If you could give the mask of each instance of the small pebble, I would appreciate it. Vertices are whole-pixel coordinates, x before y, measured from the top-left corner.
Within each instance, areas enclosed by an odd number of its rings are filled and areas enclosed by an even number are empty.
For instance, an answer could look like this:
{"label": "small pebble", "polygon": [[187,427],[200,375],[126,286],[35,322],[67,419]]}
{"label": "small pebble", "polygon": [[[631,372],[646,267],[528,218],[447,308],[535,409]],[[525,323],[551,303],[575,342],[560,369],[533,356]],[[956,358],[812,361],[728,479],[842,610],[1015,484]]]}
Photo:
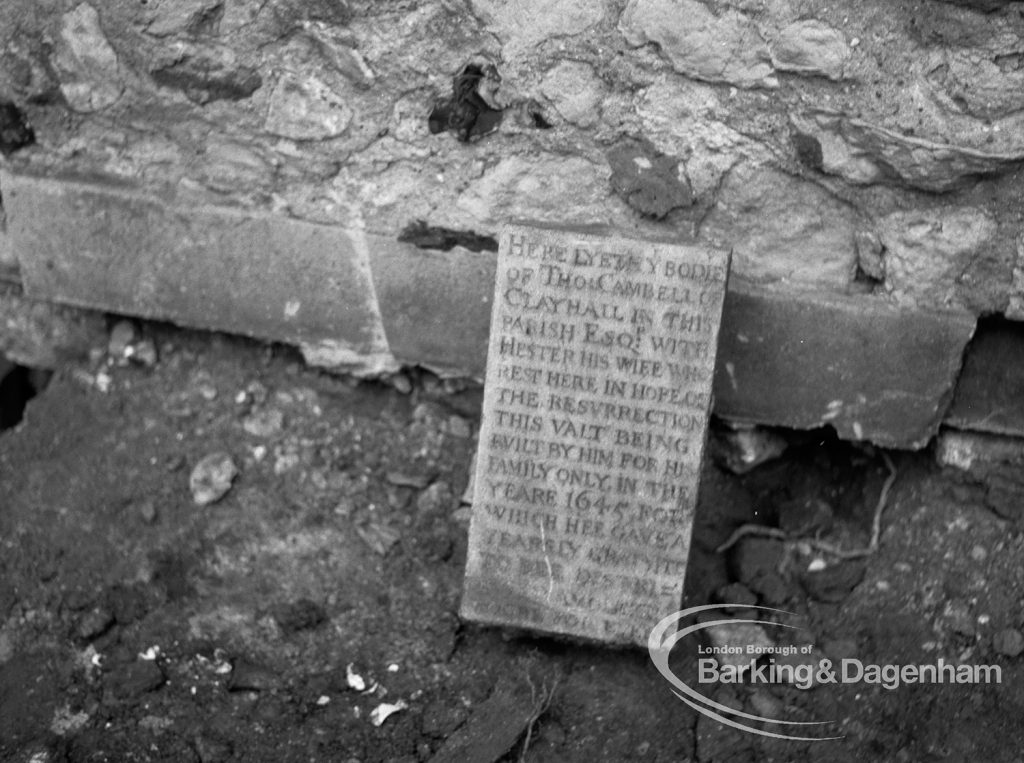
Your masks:
{"label": "small pebble", "polygon": [[238,474],[238,470],[230,455],[222,452],[217,452],[206,456],[195,466],[190,476],[190,487],[194,501],[197,505],[204,506],[214,503],[222,498],[230,489],[234,480]]}
{"label": "small pebble", "polygon": [[269,438],[281,432],[283,428],[284,418],[283,413],[276,408],[272,408],[253,412],[242,420],[242,427],[248,433],[259,438]]}
{"label": "small pebble", "polygon": [[398,373],[391,377],[389,381],[396,391],[397,391],[401,394],[410,394],[412,391],[412,383],[407,375],[403,373]]}
{"label": "small pebble", "polygon": [[114,617],[112,613],[104,607],[100,607],[92,610],[82,617],[78,625],[77,632],[79,637],[85,640],[91,640],[97,638],[109,629],[114,624]]}
{"label": "small pebble", "polygon": [[370,720],[373,726],[379,727],[392,715],[402,710],[407,709],[408,705],[405,701],[401,699],[394,703],[382,703],[371,711]]}
{"label": "small pebble", "polygon": [[146,499],[141,502],[138,508],[141,518],[148,524],[153,524],[157,518],[157,510],[154,501],[151,499]]}
{"label": "small pebble", "polygon": [[126,354],[131,360],[145,367],[152,367],[156,365],[158,358],[157,350],[155,345],[151,339],[143,339],[129,348]]}
{"label": "small pebble", "polygon": [[460,416],[452,415],[448,420],[447,428],[449,435],[462,439],[468,439],[472,433],[471,427],[468,421]]}
{"label": "small pebble", "polygon": [[1011,658],[1019,656],[1024,650],[1024,635],[1018,629],[1008,628],[997,632],[993,638],[993,647],[998,653]]}
{"label": "small pebble", "polygon": [[122,320],[115,324],[111,330],[109,338],[107,351],[109,356],[115,359],[120,360],[125,358],[129,349],[136,338],[136,332],[134,326],[130,321]]}

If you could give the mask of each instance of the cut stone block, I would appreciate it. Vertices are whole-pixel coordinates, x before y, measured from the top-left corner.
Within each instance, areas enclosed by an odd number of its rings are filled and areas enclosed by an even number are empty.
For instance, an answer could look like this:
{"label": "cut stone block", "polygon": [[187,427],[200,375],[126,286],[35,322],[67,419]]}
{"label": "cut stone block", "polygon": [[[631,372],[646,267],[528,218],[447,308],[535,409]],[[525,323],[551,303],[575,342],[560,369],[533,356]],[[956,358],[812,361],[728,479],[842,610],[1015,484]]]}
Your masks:
{"label": "cut stone block", "polygon": [[496,256],[489,252],[474,252],[458,247],[449,251],[425,250],[395,241],[383,246],[374,246],[370,261],[384,327],[393,354],[400,362],[422,365],[442,374],[468,375],[483,378],[488,339]]}
{"label": "cut stone block", "polygon": [[296,344],[328,364],[361,368],[393,365],[375,299],[368,259],[370,246],[364,233],[241,210],[210,207],[178,207],[129,187],[3,173],[1,177],[10,241],[19,259],[25,292],[32,297]]}
{"label": "cut stone block", "polygon": [[965,355],[964,365],[946,421],[953,426],[963,429],[1011,435],[1024,436],[1024,323],[1005,321],[985,321],[980,326]]}
{"label": "cut stone block", "polygon": [[726,418],[802,429],[831,424],[842,439],[867,440],[885,447],[922,448],[936,432],[950,400],[964,349],[976,325],[970,313],[910,311],[870,298],[808,293],[763,291],[732,284],[725,303],[719,355],[715,378],[715,413]]}
{"label": "cut stone block", "polygon": [[705,441],[718,331],[729,257],[721,250],[546,228],[511,226],[502,231],[493,307],[462,612],[467,619],[619,643],[644,645],[657,622],[679,610]]}

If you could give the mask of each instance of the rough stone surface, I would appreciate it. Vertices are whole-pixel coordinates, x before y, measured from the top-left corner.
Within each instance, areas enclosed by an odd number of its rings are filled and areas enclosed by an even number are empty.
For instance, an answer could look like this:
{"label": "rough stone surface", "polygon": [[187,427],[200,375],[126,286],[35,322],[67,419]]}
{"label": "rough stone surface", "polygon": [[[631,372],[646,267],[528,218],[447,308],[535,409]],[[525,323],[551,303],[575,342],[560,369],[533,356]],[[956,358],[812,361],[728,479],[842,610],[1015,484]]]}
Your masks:
{"label": "rough stone surface", "polygon": [[169,36],[184,32],[193,33],[201,31],[206,24],[217,17],[219,8],[222,4],[216,0],[162,0],[155,7],[152,19],[145,27],[146,33],[158,37]]}
{"label": "rough stone surface", "polygon": [[729,9],[717,17],[699,0],[630,0],[619,21],[619,29],[631,45],[638,46],[650,42],[658,43],[662,53],[679,73],[704,81],[728,83],[741,87],[776,87],[778,83],[767,47],[753,22],[741,13]]}
{"label": "rough stone surface", "polygon": [[231,488],[232,484],[238,473],[237,467],[229,454],[221,452],[216,452],[203,457],[195,466],[190,474],[189,485],[195,503],[200,506],[205,506],[216,502],[225,496]]}
{"label": "rough stone surface", "polygon": [[559,115],[567,121],[582,127],[589,127],[597,123],[600,117],[599,110],[603,95],[603,83],[589,64],[577,61],[563,60],[545,73],[541,86],[541,92],[552,104]]}
{"label": "rough stone surface", "polygon": [[554,155],[540,155],[535,157],[513,156],[503,160],[459,195],[456,206],[468,215],[474,228],[487,230],[515,217],[542,222],[570,224],[607,224],[611,213],[604,191],[609,173],[608,168],[579,157],[561,157]]}
{"label": "rough stone surface", "polygon": [[96,9],[87,3],[83,3],[62,16],[60,32],[54,52],[50,59],[60,81],[61,91],[71,108],[75,111],[88,113],[103,110],[111,106],[119,99],[125,87],[117,55],[106,38]]}
{"label": "rough stone surface", "polygon": [[851,51],[842,33],[824,22],[813,19],[806,19],[787,25],[771,40],[770,47],[772,62],[777,70],[791,72],[820,75],[836,80],[842,79]]}
{"label": "rough stone surface", "polygon": [[935,209],[893,212],[878,221],[878,234],[885,249],[884,256],[886,288],[896,293],[901,301],[946,307],[966,307],[971,292],[961,287],[972,280],[972,270],[991,257],[992,241],[997,232],[997,223],[981,209],[968,207],[939,207]]}
{"label": "rough stone surface", "polygon": [[530,47],[553,37],[563,37],[576,35],[599,23],[604,17],[606,0],[525,0],[521,2],[510,3],[499,0],[472,0],[473,11],[480,17],[492,32],[505,42],[507,48]]}
{"label": "rough stone surface", "polygon": [[723,182],[716,205],[707,216],[700,229],[701,235],[733,249],[733,272],[751,282],[822,286],[839,290],[851,281],[856,263],[855,231],[859,220],[856,211],[817,186],[800,180],[768,167],[759,167],[746,163],[732,170]]}
{"label": "rough stone surface", "polygon": [[887,446],[917,448],[924,446],[937,431],[951,396],[964,349],[976,325],[968,312],[925,312],[902,310],[877,299],[866,303],[860,299],[737,289],[735,283],[726,298],[715,382],[716,413],[727,418],[801,428],[831,424],[843,439],[867,440]]}
{"label": "rough stone surface", "polygon": [[236,210],[175,207],[131,190],[12,175],[2,176],[10,235],[20,259],[26,291],[31,296],[108,310],[300,344],[326,365],[363,366],[388,353],[369,273],[369,248],[361,233]]}
{"label": "rough stone surface", "polygon": [[612,170],[611,183],[616,192],[632,207],[642,214],[660,220],[674,209],[688,206],[693,203],[693,195],[688,180],[680,175],[678,160],[657,152],[651,145],[624,143],[609,150],[606,155]]}
{"label": "rough stone surface", "polygon": [[[1011,287],[1009,299],[1005,314],[1008,319],[1020,321],[1024,321],[1024,232],[1015,237],[1015,256],[1011,278]],[[0,236],[0,248],[2,248],[2,236]]]}
{"label": "rough stone surface", "polygon": [[336,137],[344,133],[352,118],[352,112],[344,100],[319,78],[312,75],[301,77],[285,74],[276,84],[271,95],[269,109],[265,126],[268,132],[296,140],[319,140]]}
{"label": "rough stone surface", "polygon": [[946,419],[949,424],[963,429],[1024,437],[1024,324],[1004,321],[982,323],[967,350],[963,370],[958,380],[954,397]]}
{"label": "rough stone surface", "polygon": [[793,114],[792,122],[797,134],[817,142],[821,169],[828,173],[838,175],[855,184],[888,183],[928,191],[944,192],[967,185],[974,176],[997,174],[1024,160],[1024,148],[1010,153],[996,153],[965,146],[946,144],[900,133],[891,129],[839,114],[820,111]]}

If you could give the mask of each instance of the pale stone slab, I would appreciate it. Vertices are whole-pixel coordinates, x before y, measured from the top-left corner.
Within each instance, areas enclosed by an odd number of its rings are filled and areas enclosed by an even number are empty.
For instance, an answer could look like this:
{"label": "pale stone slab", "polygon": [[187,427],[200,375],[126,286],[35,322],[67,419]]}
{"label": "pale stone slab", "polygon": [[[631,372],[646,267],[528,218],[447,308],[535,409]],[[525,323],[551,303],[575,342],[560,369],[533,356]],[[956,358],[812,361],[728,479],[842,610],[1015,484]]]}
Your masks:
{"label": "pale stone slab", "polygon": [[393,365],[374,292],[369,260],[374,241],[362,232],[239,209],[180,206],[134,187],[98,179],[89,182],[0,172],[9,239],[20,262],[22,280],[27,296],[75,305],[298,344],[319,363],[345,369],[390,369]]}
{"label": "pale stone slab", "polygon": [[721,311],[729,265],[727,251],[546,228],[509,225],[500,238],[462,615],[468,619],[618,643],[644,645],[657,621],[679,609],[707,425]]}

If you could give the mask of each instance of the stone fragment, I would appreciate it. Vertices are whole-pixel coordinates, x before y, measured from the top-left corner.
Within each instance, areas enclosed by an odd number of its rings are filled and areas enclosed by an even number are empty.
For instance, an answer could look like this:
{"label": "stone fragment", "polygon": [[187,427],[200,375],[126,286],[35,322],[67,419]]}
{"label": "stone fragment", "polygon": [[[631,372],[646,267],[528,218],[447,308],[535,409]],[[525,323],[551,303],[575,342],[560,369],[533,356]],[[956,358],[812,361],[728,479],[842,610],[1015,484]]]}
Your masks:
{"label": "stone fragment", "polygon": [[727,10],[716,16],[699,0],[630,0],[619,19],[619,28],[629,44],[635,47],[651,42],[657,43],[676,71],[684,75],[709,82],[726,83],[745,88],[778,86],[768,49],[752,21],[744,15],[733,10]]}
{"label": "stone fragment", "polygon": [[1024,324],[1010,321],[982,321],[965,355],[963,370],[959,376],[953,400],[946,417],[947,423],[962,429],[1020,437],[1024,437],[1024,333]]}
{"label": "stone fragment", "polygon": [[579,34],[602,21],[606,12],[606,0],[521,0],[515,3],[509,3],[502,0],[472,0],[473,11],[506,46],[506,59],[511,51],[524,51],[553,37],[566,37]]}
{"label": "stone fragment", "polygon": [[16,287],[0,285],[0,353],[17,363],[31,368],[54,369],[68,361],[86,358],[91,348],[104,346],[107,340],[104,316],[100,313],[56,305],[24,297]]}
{"label": "stone fragment", "polygon": [[227,691],[271,691],[280,687],[282,682],[280,676],[272,670],[264,666],[245,659],[239,659],[233,662],[231,675],[227,683]]}
{"label": "stone fragment", "polygon": [[843,79],[845,66],[852,54],[842,33],[824,22],[813,19],[804,19],[788,25],[772,38],[769,46],[773,65],[780,71],[819,75],[835,80]]}
{"label": "stone fragment", "polygon": [[401,538],[399,531],[394,528],[376,521],[371,521],[356,527],[356,533],[367,545],[371,549],[380,556],[385,556],[388,552]]}
{"label": "stone fragment", "polygon": [[518,679],[507,674],[501,677],[488,699],[474,708],[467,722],[453,732],[431,759],[429,763],[461,763],[465,761],[496,761],[505,756],[526,729],[540,713],[547,699],[543,692],[537,692],[538,686],[523,676]]}
{"label": "stone fragment", "polygon": [[582,127],[591,127],[598,121],[600,106],[603,96],[603,83],[589,64],[583,62],[566,60],[547,71],[541,84],[541,92],[553,105],[558,114],[567,121]]}
{"label": "stone fragment", "polygon": [[882,446],[922,448],[938,430],[959,369],[964,349],[974,330],[974,316],[966,312],[913,310],[897,307],[877,298],[759,290],[734,284],[726,298],[715,382],[716,413],[724,418],[798,428],[810,428],[830,424],[843,439],[868,440]]}
{"label": "stone fragment", "polygon": [[265,408],[253,412],[243,419],[242,426],[244,430],[255,437],[264,438],[273,437],[281,433],[284,423],[284,414],[277,408]]}
{"label": "stone fragment", "polygon": [[1011,153],[991,153],[968,147],[938,143],[902,133],[834,112],[812,110],[790,116],[796,133],[819,144],[822,171],[861,185],[880,183],[937,192],[948,191],[970,185],[976,176],[997,174],[1009,170],[1024,159],[1024,150]]}
{"label": "stone fragment", "polygon": [[730,666],[740,668],[748,667],[753,660],[747,650],[751,648],[755,650],[771,648],[776,644],[768,635],[763,626],[759,624],[736,621],[704,628],[700,631],[707,634],[712,646],[723,651],[715,654],[715,658],[721,666]]}
{"label": "stone fragment", "polygon": [[93,640],[103,634],[114,624],[115,620],[113,613],[105,607],[101,606],[93,609],[83,615],[79,621],[76,629],[76,633],[78,637],[84,640]]}
{"label": "stone fragment", "polygon": [[353,115],[352,110],[341,96],[332,91],[328,85],[316,76],[310,75],[301,77],[290,73],[280,76],[271,93],[265,128],[269,133],[296,140],[323,140],[340,136],[346,132]]}
{"label": "stone fragment", "polygon": [[971,283],[972,270],[981,267],[985,260],[984,256],[998,230],[998,223],[986,210],[973,207],[946,206],[919,210],[893,212],[878,220],[878,235],[885,248],[884,256],[886,287],[900,301],[935,307],[969,307],[965,302],[970,293],[965,285]]}
{"label": "stone fragment", "polygon": [[472,433],[472,428],[470,422],[458,415],[453,415],[448,418],[446,426],[446,432],[453,437],[461,439],[467,439],[471,437]]}
{"label": "stone fragment", "polygon": [[50,60],[60,82],[60,89],[72,110],[84,113],[90,113],[104,110],[118,101],[125,87],[118,57],[105,36],[97,10],[87,3],[82,3],[62,16],[59,34]]}
{"label": "stone fragment", "polygon": [[993,637],[993,649],[998,653],[1012,659],[1024,653],[1024,635],[1019,630],[1012,628],[1007,628],[996,633]]}
{"label": "stone fragment", "polygon": [[386,480],[391,484],[396,486],[420,489],[426,488],[432,480],[431,475],[409,473],[398,471],[389,471],[386,475]]}
{"label": "stone fragment", "polygon": [[740,541],[732,555],[731,562],[738,580],[750,590],[760,595],[769,606],[782,605],[790,596],[789,586],[780,573],[785,551],[783,543],[779,540],[763,538],[745,538]]}
{"label": "stone fragment", "polygon": [[712,431],[711,448],[712,456],[717,463],[735,474],[745,474],[758,466],[779,456],[787,449],[788,443],[785,438],[769,429],[749,424],[736,424],[725,422],[723,426]]}
{"label": "stone fragment", "polygon": [[150,74],[158,85],[181,91],[191,100],[200,105],[219,100],[239,101],[248,98],[262,86],[263,80],[257,70],[250,67],[237,65],[232,50],[222,47],[191,47],[188,52],[171,63],[152,70]]}
{"label": "stone fragment", "polygon": [[961,599],[953,599],[946,602],[942,614],[943,624],[949,629],[958,634],[970,637],[974,636],[977,630],[975,620],[968,602]]}
{"label": "stone fragment", "polygon": [[456,204],[458,210],[468,215],[473,229],[492,230],[509,219],[525,219],[556,224],[608,224],[612,218],[607,197],[608,168],[578,156],[563,156],[547,152],[529,156],[515,155],[504,158],[479,179],[472,182],[458,197]]}
{"label": "stone fragment", "polygon": [[118,666],[106,677],[104,682],[107,689],[111,691],[115,697],[121,700],[133,700],[144,694],[160,688],[166,681],[166,677],[157,662],[152,660],[138,660],[126,665]]}
{"label": "stone fragment", "polygon": [[223,739],[208,733],[200,733],[195,735],[192,741],[200,763],[226,763],[232,759],[234,751],[234,746],[230,740]]}
{"label": "stone fragment", "polygon": [[857,211],[815,184],[786,174],[770,167],[763,167],[746,162],[731,170],[722,183],[715,204],[700,227],[701,237],[733,250],[732,272],[753,283],[768,283],[816,285],[837,291],[845,291],[853,277],[856,259],[855,234],[859,221]]}
{"label": "stone fragment", "polygon": [[969,472],[978,477],[984,477],[993,470],[1005,467],[1024,469],[1024,439],[1016,437],[1005,437],[979,433],[945,430],[938,439],[936,450],[936,458],[939,464]]}
{"label": "stone fragment", "polygon": [[212,31],[223,12],[224,0],[160,0],[155,9],[155,14],[144,30],[147,34],[158,37],[163,37],[185,33],[192,34]]}
{"label": "stone fragment", "polygon": [[855,241],[858,267],[863,274],[872,279],[879,282],[884,282],[886,277],[885,266],[883,259],[883,246],[877,234],[871,231],[859,230],[855,232]]}
{"label": "stone fragment", "polygon": [[678,160],[660,153],[650,143],[623,143],[605,153],[612,172],[610,180],[613,189],[624,201],[641,214],[659,220],[676,208],[690,206],[694,201],[689,182],[680,173]]}
{"label": "stone fragment", "polygon": [[116,323],[111,330],[107,348],[107,353],[112,359],[119,360],[126,359],[129,350],[136,338],[136,332],[135,327],[132,322],[125,320],[121,320]]}
{"label": "stone fragment", "polygon": [[843,601],[850,593],[863,579],[866,573],[866,565],[859,561],[840,561],[818,569],[804,571],[801,575],[800,580],[801,584],[810,596],[818,601],[829,602],[833,603]]}
{"label": "stone fragment", "polygon": [[[1007,319],[1017,321],[1024,321],[1024,231],[1015,238],[1016,255],[1011,276],[1011,290],[1008,304],[1004,313]],[[2,234],[0,234],[0,259],[2,259],[2,251],[3,243]]]}
{"label": "stone fragment", "polygon": [[194,501],[197,505],[204,506],[214,503],[224,497],[230,489],[235,478],[238,474],[237,468],[229,453],[218,452],[207,455],[196,464],[191,473],[189,482]]}
{"label": "stone fragment", "polygon": [[417,497],[416,503],[417,509],[421,514],[429,514],[438,512],[449,507],[453,502],[453,497],[450,486],[444,481],[439,481],[432,484],[420,493]]}

